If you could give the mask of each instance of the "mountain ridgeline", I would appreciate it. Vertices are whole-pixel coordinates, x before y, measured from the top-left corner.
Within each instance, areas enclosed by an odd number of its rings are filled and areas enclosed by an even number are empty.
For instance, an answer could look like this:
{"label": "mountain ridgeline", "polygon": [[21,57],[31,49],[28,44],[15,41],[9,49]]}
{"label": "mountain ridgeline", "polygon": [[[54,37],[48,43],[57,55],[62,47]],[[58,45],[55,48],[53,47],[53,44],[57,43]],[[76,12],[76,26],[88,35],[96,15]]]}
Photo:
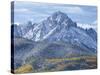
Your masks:
{"label": "mountain ridgeline", "polygon": [[[37,65],[42,71],[42,69],[47,62],[43,59],[52,58],[58,58],[75,57],[80,57],[82,55],[96,55],[97,49],[97,32],[91,28],[92,29],[84,29],[80,27],[77,26],[77,23],[72,21],[71,18],[68,17],[67,14],[64,13],[60,11],[58,11],[54,13],[46,19],[39,23],[34,23],[33,25],[30,21],[27,25],[12,25],[12,35],[13,36],[12,39],[14,40],[15,54],[14,60],[16,60],[15,63],[15,69],[19,67],[19,66],[24,64],[28,62],[25,62],[28,60],[29,63],[28,57],[29,58],[39,59],[38,62],[33,64],[33,61],[29,60],[32,62],[33,67]],[[39,67],[38,65],[40,61],[42,66]],[[49,63],[48,65],[50,65]]]}

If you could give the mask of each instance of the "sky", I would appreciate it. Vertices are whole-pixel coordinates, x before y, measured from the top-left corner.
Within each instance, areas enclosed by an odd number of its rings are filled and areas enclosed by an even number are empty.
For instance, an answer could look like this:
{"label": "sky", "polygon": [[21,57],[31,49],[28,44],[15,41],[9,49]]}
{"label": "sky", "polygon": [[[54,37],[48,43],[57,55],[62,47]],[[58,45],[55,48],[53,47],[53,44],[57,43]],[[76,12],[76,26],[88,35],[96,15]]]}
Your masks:
{"label": "sky", "polygon": [[62,4],[58,4],[42,3],[26,2],[17,1],[15,2],[14,3],[14,23],[23,24],[23,23],[27,23],[28,21],[32,21],[32,23],[38,23],[42,21],[53,14],[55,12],[60,11],[66,13],[68,16],[69,17],[75,22],[79,23],[90,24],[96,24],[97,22],[97,7],[95,6],[88,6],[84,5],[86,6],[78,5],[74,5]]}

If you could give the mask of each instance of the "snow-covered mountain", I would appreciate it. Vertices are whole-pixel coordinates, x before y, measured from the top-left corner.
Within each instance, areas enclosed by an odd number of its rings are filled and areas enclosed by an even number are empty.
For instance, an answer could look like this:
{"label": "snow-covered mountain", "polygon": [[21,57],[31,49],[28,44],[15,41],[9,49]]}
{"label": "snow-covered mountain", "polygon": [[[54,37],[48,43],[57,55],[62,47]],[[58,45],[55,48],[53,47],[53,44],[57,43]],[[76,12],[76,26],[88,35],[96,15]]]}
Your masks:
{"label": "snow-covered mountain", "polygon": [[72,26],[75,27],[76,25],[76,23],[72,22],[72,21],[66,14],[59,11],[53,14],[51,15],[53,16],[49,16],[47,19],[36,25],[35,25],[34,29],[33,27],[22,37],[26,38],[31,39],[35,41],[41,41],[46,39],[50,37],[50,36],[53,37],[51,35],[55,34],[57,31],[57,33],[64,29],[67,29]]}
{"label": "snow-covered mountain", "polygon": [[[37,70],[44,69],[43,67],[51,66],[51,64],[44,60],[50,58],[71,58],[75,57],[74,58],[87,56],[91,57],[92,56],[96,56],[97,50],[97,32],[92,28],[85,29],[81,27],[78,26],[77,23],[72,21],[65,13],[59,11],[52,14],[52,15],[48,17],[40,23],[35,24],[37,23],[32,24],[31,22],[26,23],[28,24],[23,25],[19,25],[13,24],[11,30],[12,36],[11,34],[12,39],[11,37],[12,42],[11,43],[13,52],[12,50],[12,60],[14,60],[14,63],[11,65],[14,65],[14,69],[16,69],[26,64],[31,64],[33,67],[35,69],[34,67],[37,66],[36,69]],[[75,69],[81,65],[84,67],[83,63],[87,66],[88,63],[82,58],[82,60],[80,61],[75,60],[75,64],[77,62],[80,64],[74,68]],[[71,60],[68,60],[68,62],[66,64],[71,62]],[[60,62],[62,63],[65,63],[65,61]],[[57,63],[58,65],[59,63],[59,62]],[[69,65],[68,68],[69,70]]]}
{"label": "snow-covered mountain", "polygon": [[96,23],[88,24],[77,23],[77,26],[82,28],[85,29],[91,29],[91,28],[95,30],[97,33],[97,24]]}
{"label": "snow-covered mountain", "polygon": [[[50,42],[59,41],[63,41],[67,43],[70,43],[74,45],[75,44],[79,46],[90,48],[92,49],[90,50],[96,50],[97,46],[96,48],[97,39],[96,41],[97,37],[97,33],[94,31],[92,30],[94,29],[84,29],[77,26],[77,23],[72,21],[65,13],[59,11],[54,13],[53,14],[43,21],[41,23],[29,25],[24,26],[20,26],[20,28],[19,29],[21,30],[19,30],[15,29],[14,31],[17,35],[21,35],[21,37],[29,39],[35,41],[45,41]],[[17,30],[18,32],[18,33],[16,32]],[[94,35],[96,36],[93,36]]]}

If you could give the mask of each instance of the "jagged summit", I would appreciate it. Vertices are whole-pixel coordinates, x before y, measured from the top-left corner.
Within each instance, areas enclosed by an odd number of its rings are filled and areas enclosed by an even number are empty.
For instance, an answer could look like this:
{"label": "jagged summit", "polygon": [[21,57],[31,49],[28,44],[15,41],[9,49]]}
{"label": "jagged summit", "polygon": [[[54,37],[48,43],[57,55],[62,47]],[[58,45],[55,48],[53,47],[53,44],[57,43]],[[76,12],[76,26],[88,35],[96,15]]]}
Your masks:
{"label": "jagged summit", "polygon": [[62,16],[68,18],[67,14],[63,12],[59,11],[56,12],[51,15],[55,17],[59,16]]}
{"label": "jagged summit", "polygon": [[46,24],[46,27],[49,23],[49,25],[55,27],[53,26],[58,26],[59,25],[63,27],[63,26],[68,27],[73,26],[77,26],[76,23],[71,20],[67,15],[67,14],[60,11],[56,11],[58,12],[55,12],[45,20],[44,19],[43,24]]}
{"label": "jagged summit", "polygon": [[59,22],[60,20],[60,22],[65,20],[70,19],[67,15],[67,14],[60,11],[58,11],[54,13],[50,16],[51,20],[58,21]]}

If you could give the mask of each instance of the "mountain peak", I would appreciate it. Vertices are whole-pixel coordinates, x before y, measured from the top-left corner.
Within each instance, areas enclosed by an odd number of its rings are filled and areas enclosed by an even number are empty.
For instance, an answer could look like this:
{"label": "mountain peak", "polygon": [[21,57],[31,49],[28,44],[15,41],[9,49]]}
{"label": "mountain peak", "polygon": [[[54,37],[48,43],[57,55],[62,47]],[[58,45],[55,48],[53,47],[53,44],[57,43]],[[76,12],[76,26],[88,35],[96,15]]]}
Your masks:
{"label": "mountain peak", "polygon": [[[72,26],[77,26],[77,24],[72,21],[67,15],[66,13],[60,11],[56,11],[58,12],[54,12],[51,16],[49,16],[46,21],[47,22],[52,24],[52,26],[57,26],[57,25],[69,27]],[[46,23],[46,25],[47,25],[47,24]],[[51,25],[50,24],[50,26],[51,26]]]}
{"label": "mountain peak", "polygon": [[63,12],[59,11],[58,11],[53,14],[55,15],[66,15],[66,16],[68,15]]}
{"label": "mountain peak", "polygon": [[[50,16],[47,18],[47,21],[49,21],[53,23],[53,25],[59,25],[65,21],[66,22],[70,20],[72,20],[67,16],[67,14],[60,11],[56,11],[58,12],[55,12]],[[71,22],[73,21],[69,21]]]}
{"label": "mountain peak", "polygon": [[56,11],[58,12],[53,13],[53,15],[51,16],[56,17],[60,16],[62,18],[66,18],[64,17],[68,18],[67,14],[60,11]]}

